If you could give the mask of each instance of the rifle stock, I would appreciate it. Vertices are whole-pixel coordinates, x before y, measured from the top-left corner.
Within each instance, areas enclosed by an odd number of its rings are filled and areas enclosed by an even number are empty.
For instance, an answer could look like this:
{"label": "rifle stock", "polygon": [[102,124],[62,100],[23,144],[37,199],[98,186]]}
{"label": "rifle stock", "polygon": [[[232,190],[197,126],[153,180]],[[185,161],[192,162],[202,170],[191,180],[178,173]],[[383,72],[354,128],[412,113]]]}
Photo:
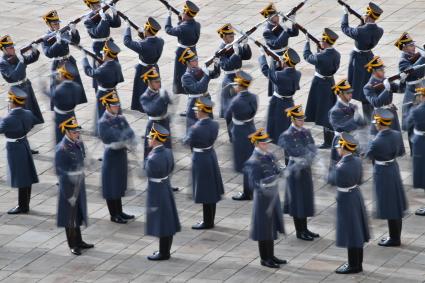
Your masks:
{"label": "rifle stock", "polygon": [[117,11],[117,13],[123,20],[128,21],[131,27],[137,31],[140,38],[144,39],[145,38],[144,33],[139,32],[139,26],[132,21],[129,17],[120,11]]}
{"label": "rifle stock", "polygon": [[365,23],[363,17],[349,5],[342,0],[337,0],[337,2],[341,5],[346,7],[349,13],[353,15],[358,18],[361,22],[361,25],[364,25]]}
{"label": "rifle stock", "polygon": [[[417,70],[425,67],[425,64],[421,64],[423,65],[418,65],[410,68],[400,73],[387,78],[389,82],[392,82],[401,78],[401,74],[403,73],[410,74]],[[383,83],[379,83],[374,85],[373,84],[373,88],[378,91],[382,91],[385,88]]]}
{"label": "rifle stock", "polygon": [[298,10],[299,10],[306,4],[307,0],[303,0],[305,1],[300,2],[298,5],[291,9],[291,11],[286,14],[286,17],[289,17],[296,14]]}
{"label": "rifle stock", "polygon": [[165,5],[167,9],[169,9],[175,14],[179,16],[180,16],[180,11],[179,11],[170,4],[169,3],[168,1],[164,0],[159,0],[161,3]]}

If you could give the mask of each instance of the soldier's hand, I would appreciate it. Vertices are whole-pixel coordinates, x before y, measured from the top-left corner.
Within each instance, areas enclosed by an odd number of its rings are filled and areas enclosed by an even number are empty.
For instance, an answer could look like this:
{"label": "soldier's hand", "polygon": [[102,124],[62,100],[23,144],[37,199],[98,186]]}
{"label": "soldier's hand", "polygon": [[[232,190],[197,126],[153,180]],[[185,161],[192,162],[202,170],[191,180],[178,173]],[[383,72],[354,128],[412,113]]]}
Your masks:
{"label": "soldier's hand", "polygon": [[99,12],[99,16],[100,16],[102,20],[107,20],[107,18],[105,13],[102,8],[101,10],[100,8]]}
{"label": "soldier's hand", "polygon": [[172,15],[172,11],[170,7],[168,10],[168,14],[170,18]]}
{"label": "soldier's hand", "polygon": [[239,44],[238,43],[234,43],[233,46],[234,53],[237,55],[239,55],[239,50],[240,52],[239,48]]}
{"label": "soldier's hand", "polygon": [[206,65],[205,64],[202,68],[202,72],[203,71],[205,75],[209,76],[210,73]]}
{"label": "soldier's hand", "polygon": [[289,29],[287,25],[286,26],[286,22],[282,22],[281,25],[281,26],[284,31],[288,31]]}
{"label": "soldier's hand", "polygon": [[18,50],[16,53],[16,57],[18,58],[19,62],[24,63],[24,58],[21,52]]}
{"label": "soldier's hand", "polygon": [[265,54],[264,48],[262,47],[258,47],[258,48],[260,55],[264,56]]}
{"label": "soldier's hand", "polygon": [[61,43],[62,39],[60,32],[59,31],[55,33],[57,34],[55,35],[57,43]]}
{"label": "soldier's hand", "polygon": [[127,18],[125,21],[125,24],[126,28],[130,28],[131,26]]}
{"label": "soldier's hand", "polygon": [[38,50],[39,45],[37,43],[33,43],[31,44],[32,52],[37,52]]}
{"label": "soldier's hand", "polygon": [[306,35],[305,33],[305,38],[306,42],[310,43],[310,38],[307,33]]}
{"label": "soldier's hand", "polygon": [[343,5],[342,8],[343,6],[343,12],[344,14],[348,14],[348,8],[347,7]]}
{"label": "soldier's hand", "polygon": [[117,14],[117,12],[116,5],[114,4],[110,5],[109,4],[110,10],[111,10],[113,15],[116,16]]}
{"label": "soldier's hand", "polygon": [[409,75],[403,72],[401,73],[400,74],[400,82],[403,83],[404,83],[406,79],[408,76]]}
{"label": "soldier's hand", "polygon": [[214,65],[218,65],[220,61],[221,60],[217,57],[214,57],[213,62]]}
{"label": "soldier's hand", "polygon": [[294,14],[290,16],[289,17],[290,20],[295,22],[295,20],[296,14]]}
{"label": "soldier's hand", "polygon": [[383,84],[385,88],[385,90],[390,91],[391,89],[391,85],[388,79],[385,79],[383,82]]}
{"label": "soldier's hand", "polygon": [[74,33],[76,32],[76,25],[74,23],[70,23],[69,26],[71,32]]}
{"label": "soldier's hand", "polygon": [[241,45],[246,45],[248,42],[248,37],[246,37],[241,41]]}

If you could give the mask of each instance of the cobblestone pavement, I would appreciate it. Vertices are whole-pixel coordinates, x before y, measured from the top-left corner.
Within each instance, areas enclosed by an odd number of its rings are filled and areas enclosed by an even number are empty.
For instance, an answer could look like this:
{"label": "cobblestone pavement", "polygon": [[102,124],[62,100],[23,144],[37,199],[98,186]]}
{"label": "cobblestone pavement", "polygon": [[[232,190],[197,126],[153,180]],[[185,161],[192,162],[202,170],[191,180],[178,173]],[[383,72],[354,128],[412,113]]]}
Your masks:
{"label": "cobblestone pavement", "polygon": [[[54,151],[52,114],[48,109],[48,101],[41,90],[47,86],[50,63],[43,55],[39,61],[29,67],[28,71],[47,122],[31,131],[30,140],[32,147],[40,151],[35,160],[41,183],[34,185],[30,215],[11,216],[4,213],[16,203],[17,193],[6,185],[6,159],[4,147],[0,152],[0,279],[10,282],[94,282],[125,282],[129,281],[144,282],[210,282],[218,281],[241,282],[316,282],[320,281],[407,282],[423,282],[425,278],[425,219],[412,214],[416,208],[425,205],[425,196],[423,190],[412,190],[411,160],[409,156],[399,159],[401,171],[410,206],[403,225],[402,246],[398,248],[383,248],[376,246],[379,239],[387,233],[387,221],[371,219],[374,203],[372,194],[371,163],[364,161],[366,183],[361,186],[371,220],[372,240],[365,248],[364,273],[351,276],[334,275],[334,269],[346,260],[346,250],[334,247],[335,188],[324,185],[329,151],[322,151],[314,166],[316,209],[317,215],[309,221],[311,230],[320,233],[321,238],[312,242],[296,240],[292,219],[285,217],[287,235],[276,241],[276,255],[289,260],[288,264],[277,270],[262,267],[259,262],[257,243],[248,239],[252,202],[233,202],[230,196],[241,189],[242,178],[232,170],[231,149],[226,136],[224,120],[220,120],[221,129],[219,138],[215,145],[225,184],[225,197],[217,206],[216,229],[202,232],[193,230],[189,227],[202,217],[202,207],[192,202],[189,177],[191,162],[189,150],[181,145],[184,120],[176,115],[173,120],[174,150],[176,168],[172,182],[185,189],[175,194],[179,213],[183,228],[175,237],[171,261],[158,263],[148,261],[145,257],[157,249],[158,239],[144,236],[144,221],[146,180],[139,171],[140,154],[130,156],[129,191],[123,201],[126,210],[136,215],[136,220],[127,225],[110,223],[106,205],[100,194],[100,162],[96,160],[102,155],[103,146],[91,134],[94,112],[94,95],[88,78],[83,75],[89,102],[77,108],[77,116],[84,129],[83,136],[89,151],[86,181],[90,224],[83,232],[83,237],[96,246],[77,258],[70,254],[66,243],[64,231],[56,227],[55,220],[58,190],[52,162]],[[47,31],[40,16],[52,8],[57,9],[64,23],[86,12],[86,7],[81,0],[2,0],[1,5],[0,34],[10,33],[19,47]],[[198,48],[202,61],[212,55],[220,40],[215,31],[222,24],[229,22],[238,27],[246,29],[263,19],[258,12],[269,1],[196,0],[202,9],[198,18],[202,25],[202,34]],[[390,74],[395,74],[399,53],[392,42],[404,31],[408,31],[421,43],[425,35],[425,1],[401,0],[378,0],[385,12],[379,22],[384,28],[386,33],[374,53],[383,57]],[[297,20],[316,36],[320,36],[322,28],[328,26],[339,32],[340,39],[335,47],[342,53],[342,65],[336,79],[346,76],[348,57],[354,43],[340,32],[341,7],[334,0],[311,0],[299,13]],[[123,49],[120,58],[125,77],[125,83],[120,84],[118,90],[123,101],[124,113],[139,136],[144,132],[146,116],[129,110],[136,55],[122,45],[123,28],[114,29],[112,34]],[[164,24],[167,11],[159,1],[121,0],[117,7],[141,25],[149,14],[156,17]],[[261,106],[255,120],[258,127],[264,126],[267,106],[266,81],[260,72],[257,61],[258,50],[253,48],[254,56],[244,67],[255,77],[252,89],[259,96]],[[161,31],[160,35],[166,40],[166,47],[159,63],[163,80],[167,89],[171,89],[174,54],[176,40]],[[297,103],[305,103],[314,68],[303,62],[298,66],[302,73],[302,89],[295,95]],[[6,87],[1,79],[0,117],[6,115],[7,108],[4,102]],[[297,4],[298,0],[287,0],[276,2],[278,9],[288,10]],[[298,52],[302,52],[304,38],[301,34],[290,43]],[[221,83],[220,79],[212,81],[210,88],[214,100],[218,101],[218,88]],[[79,25],[83,45],[90,48],[91,42],[83,26]],[[317,143],[321,143],[321,129],[308,125],[312,130]],[[368,1],[350,1],[357,10],[362,10]],[[181,9],[183,1],[172,0],[172,4]],[[395,95],[396,105],[401,106],[402,95]],[[81,54],[72,49],[80,64]],[[179,113],[183,108],[183,99],[181,105],[173,111]],[[6,143],[2,135],[0,145]],[[260,31],[254,37],[261,37]]]}

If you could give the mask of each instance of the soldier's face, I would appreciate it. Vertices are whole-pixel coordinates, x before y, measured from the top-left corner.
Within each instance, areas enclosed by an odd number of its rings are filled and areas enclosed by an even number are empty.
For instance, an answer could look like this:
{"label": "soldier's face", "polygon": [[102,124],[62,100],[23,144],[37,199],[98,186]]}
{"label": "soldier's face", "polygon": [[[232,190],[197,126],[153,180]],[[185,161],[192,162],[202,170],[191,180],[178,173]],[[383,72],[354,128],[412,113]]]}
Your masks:
{"label": "soldier's face", "polygon": [[347,102],[350,102],[352,98],[352,94],[353,93],[350,92],[342,94],[343,99]]}
{"label": "soldier's face", "polygon": [[383,79],[385,76],[385,70],[383,69],[379,69],[374,71],[374,75],[378,78]]}
{"label": "soldier's face", "polygon": [[260,150],[264,151],[268,151],[268,143],[266,142],[258,142],[258,143],[257,145]]}
{"label": "soldier's face", "polygon": [[151,89],[156,91],[160,89],[161,87],[161,81],[157,80],[153,81],[151,81],[150,80],[149,85]]}
{"label": "soldier's face", "polygon": [[270,20],[273,24],[277,25],[278,24],[280,19],[278,15],[274,15]]}
{"label": "soldier's face", "polygon": [[75,142],[75,141],[79,140],[80,136],[80,131],[67,131],[67,134],[70,139]]}
{"label": "soldier's face", "polygon": [[49,25],[52,31],[58,31],[60,28],[60,23],[58,22],[53,22],[55,23],[50,23]]}
{"label": "soldier's face", "polygon": [[226,34],[225,36],[224,34],[223,41],[227,44],[233,42],[235,38],[235,35],[233,34]]}
{"label": "soldier's face", "polygon": [[299,127],[303,127],[304,125],[304,119],[294,119],[294,122],[295,126]]}
{"label": "soldier's face", "polygon": [[6,47],[2,49],[6,55],[13,56],[16,54],[14,46],[8,46],[10,47]]}
{"label": "soldier's face", "polygon": [[119,105],[112,105],[111,104],[110,109],[112,113],[113,114],[117,115],[119,113],[120,107]]}
{"label": "soldier's face", "polygon": [[337,152],[339,156],[343,156],[343,149],[341,148],[337,148]]}
{"label": "soldier's face", "polygon": [[405,53],[414,54],[416,51],[416,49],[414,44],[411,44],[407,45],[403,47],[403,51],[407,52]]}
{"label": "soldier's face", "polygon": [[193,69],[194,68],[198,68],[199,64],[198,65],[198,60],[194,60],[192,61],[191,61],[187,64],[189,64],[189,67]]}

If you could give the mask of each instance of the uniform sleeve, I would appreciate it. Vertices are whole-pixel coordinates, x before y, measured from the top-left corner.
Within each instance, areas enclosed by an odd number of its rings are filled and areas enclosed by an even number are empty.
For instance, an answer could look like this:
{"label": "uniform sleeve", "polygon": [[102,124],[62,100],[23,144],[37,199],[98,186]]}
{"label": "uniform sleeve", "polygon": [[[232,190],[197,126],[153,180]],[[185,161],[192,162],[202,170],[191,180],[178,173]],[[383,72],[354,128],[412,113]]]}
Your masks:
{"label": "uniform sleeve", "polygon": [[390,92],[384,89],[379,95],[375,95],[376,93],[372,86],[368,84],[364,87],[364,93],[366,98],[373,107],[376,108],[382,107],[390,98],[391,94]]}
{"label": "uniform sleeve", "polygon": [[114,16],[107,15],[107,18],[110,25],[110,27],[115,28],[117,28],[121,26],[121,19],[119,15],[117,13],[116,15],[112,15]]}
{"label": "uniform sleeve", "polygon": [[376,150],[377,147],[375,142],[373,141],[375,140],[371,140],[368,144],[365,154],[365,156],[372,160],[376,159],[375,158],[375,154]]}
{"label": "uniform sleeve", "polygon": [[240,52],[241,56],[242,61],[243,60],[247,60],[251,59],[252,55],[252,52],[249,44],[244,44],[241,48]]}
{"label": "uniform sleeve", "polygon": [[225,56],[221,56],[220,59],[220,65],[223,70],[232,70],[238,68],[238,66],[241,66],[241,58],[240,56],[236,54],[233,54],[229,57]]}
{"label": "uniform sleeve", "polygon": [[180,27],[179,26],[175,27],[172,26],[171,17],[172,16],[168,16],[166,21],[165,28],[164,28],[166,33],[169,35],[178,37],[180,36],[182,32]]}
{"label": "uniform sleeve", "polygon": [[37,49],[36,51],[32,51],[31,53],[27,55],[23,55],[24,61],[25,64],[28,65],[33,63],[37,61],[40,55],[40,53]]}
{"label": "uniform sleeve", "polygon": [[76,31],[70,32],[71,38],[71,42],[75,44],[79,44],[80,42],[80,35],[78,30],[74,30]]}
{"label": "uniform sleeve", "polygon": [[340,111],[336,110],[332,110],[329,112],[330,124],[332,125],[333,129],[339,132],[348,131],[352,131],[358,128],[358,124],[355,122],[354,117],[347,119],[343,116],[346,115]]}
{"label": "uniform sleeve", "polygon": [[214,67],[212,71],[210,71],[209,75],[210,79],[215,79],[219,77],[221,73],[220,65],[216,64],[214,64]]}
{"label": "uniform sleeve", "polygon": [[[403,58],[399,63],[399,68],[400,72],[403,72],[415,66],[425,64],[425,59],[424,57],[420,57],[413,65],[409,60]],[[423,73],[423,69],[418,69],[420,70],[416,70],[409,74],[409,78],[411,76],[417,77],[421,77]]]}
{"label": "uniform sleeve", "polygon": [[108,20],[100,20],[98,24],[89,19],[84,23],[86,27],[87,31],[91,37],[102,37],[102,35],[104,32],[110,28],[110,24]]}
{"label": "uniform sleeve", "polygon": [[247,177],[248,175],[249,188],[251,191],[255,189],[260,187],[261,176],[261,172],[259,168],[257,168],[257,166],[248,160],[244,165],[243,169],[244,175],[245,173]]}
{"label": "uniform sleeve", "polygon": [[6,126],[4,119],[0,117],[0,134],[3,134],[5,132]]}
{"label": "uniform sleeve", "polygon": [[130,27],[129,27],[125,29],[123,42],[126,47],[138,53],[142,53],[142,49],[141,44],[132,40],[131,29]]}
{"label": "uniform sleeve", "polygon": [[47,58],[52,58],[56,57],[59,52],[66,47],[66,44],[63,42],[57,42],[55,39],[55,42],[51,45],[49,45],[48,40],[51,36],[52,35],[50,35],[45,38],[44,39],[42,45],[43,52]]}
{"label": "uniform sleeve", "polygon": [[289,35],[287,32],[281,32],[279,36],[277,36],[270,30],[265,30],[263,34],[263,36],[266,41],[267,45],[273,49],[277,49],[281,48],[284,43],[284,42],[288,40],[290,36]]}
{"label": "uniform sleeve", "polygon": [[190,76],[188,75],[183,75],[181,81],[182,79],[182,85],[187,92],[190,93],[196,94],[197,93],[204,93],[208,91],[208,85],[210,80],[210,76],[204,75],[203,78],[199,81],[197,81]]}
{"label": "uniform sleeve", "polygon": [[93,78],[97,79],[100,75],[98,68],[96,69],[92,68],[87,58],[85,57],[82,62],[83,63],[83,67],[86,75]]}
{"label": "uniform sleeve", "polygon": [[349,26],[348,15],[349,14],[344,14],[342,18],[341,25],[341,29],[344,34],[351,38],[356,40],[359,34],[357,28],[353,28]]}
{"label": "uniform sleeve", "polygon": [[10,64],[5,60],[0,62],[0,71],[3,76],[13,81],[17,81],[19,80],[26,69],[26,64],[24,63],[18,62],[16,66],[14,66]]}
{"label": "uniform sleeve", "polygon": [[318,61],[317,59],[317,55],[315,55],[311,52],[310,43],[308,42],[307,41],[304,48],[303,55],[304,59],[309,63],[313,65],[316,65]]}

